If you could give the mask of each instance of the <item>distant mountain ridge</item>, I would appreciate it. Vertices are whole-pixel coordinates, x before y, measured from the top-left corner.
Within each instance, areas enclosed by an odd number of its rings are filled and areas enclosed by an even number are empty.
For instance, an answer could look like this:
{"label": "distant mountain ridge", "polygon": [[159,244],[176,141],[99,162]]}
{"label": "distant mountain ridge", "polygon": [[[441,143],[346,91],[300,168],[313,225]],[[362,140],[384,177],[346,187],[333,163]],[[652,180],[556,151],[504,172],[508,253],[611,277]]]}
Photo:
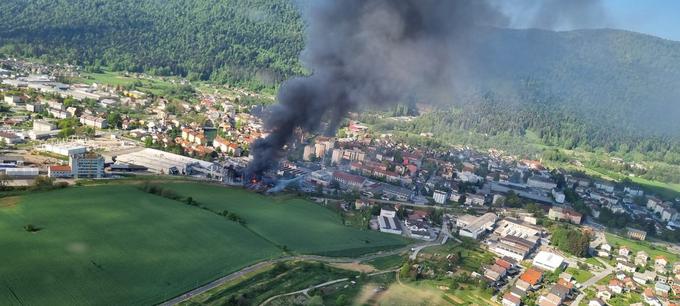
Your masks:
{"label": "distant mountain ridge", "polygon": [[538,30],[502,30],[490,31],[476,42],[479,52],[470,66],[476,70],[474,86],[481,92],[489,92],[501,99],[522,104],[545,104],[559,109],[565,107],[575,110],[590,121],[605,123],[615,127],[623,127],[620,123],[624,122],[637,130],[656,135],[680,136],[680,55],[680,43],[634,32],[604,29],[561,32]]}

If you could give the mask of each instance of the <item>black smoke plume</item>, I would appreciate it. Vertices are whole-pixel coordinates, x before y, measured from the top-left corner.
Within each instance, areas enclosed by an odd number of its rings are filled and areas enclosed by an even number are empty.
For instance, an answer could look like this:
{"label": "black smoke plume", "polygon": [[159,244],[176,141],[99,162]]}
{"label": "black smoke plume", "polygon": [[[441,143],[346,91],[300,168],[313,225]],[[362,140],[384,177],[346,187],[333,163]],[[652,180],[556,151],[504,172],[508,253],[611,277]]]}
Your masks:
{"label": "black smoke plume", "polygon": [[489,27],[504,27],[508,22],[506,17],[491,1],[481,0],[314,0],[306,3],[303,12],[307,24],[306,48],[302,55],[302,61],[311,72],[311,76],[292,79],[283,84],[278,94],[278,103],[271,108],[264,126],[271,132],[266,138],[256,141],[252,148],[253,159],[247,172],[254,176],[274,167],[283,154],[282,148],[289,143],[295,129],[300,128],[306,131],[317,131],[322,121],[330,122],[329,130],[334,131],[347,113],[363,105],[381,105],[403,102],[406,98],[415,96],[422,100],[450,98],[456,73],[467,55],[475,51],[466,48],[468,40],[477,38]]}

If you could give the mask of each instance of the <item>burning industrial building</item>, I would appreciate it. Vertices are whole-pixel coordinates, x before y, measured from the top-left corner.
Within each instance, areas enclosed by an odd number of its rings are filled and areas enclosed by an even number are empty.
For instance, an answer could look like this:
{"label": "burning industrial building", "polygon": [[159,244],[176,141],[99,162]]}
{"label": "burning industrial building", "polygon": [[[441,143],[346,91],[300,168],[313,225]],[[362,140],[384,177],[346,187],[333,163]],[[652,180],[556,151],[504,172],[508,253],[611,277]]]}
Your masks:
{"label": "burning industrial building", "polygon": [[[454,81],[464,75],[466,56],[474,53],[469,43],[473,39],[482,39],[490,27],[505,27],[510,21],[499,9],[497,0],[319,0],[305,1],[301,7],[307,24],[306,47],[301,56],[304,64],[311,71],[311,75],[292,79],[282,85],[277,97],[278,104],[272,106],[265,124],[270,133],[267,137],[254,143],[251,149],[253,159],[248,168],[251,177],[261,177],[264,172],[274,168],[284,153],[283,148],[290,142],[295,130],[299,128],[307,132],[319,132],[323,122],[327,123],[325,134],[333,134],[347,113],[364,105],[380,106],[416,98],[420,100],[445,102],[451,99],[451,94],[460,84]],[[550,1],[535,1],[537,6],[551,7],[550,13],[565,19],[561,14],[580,14],[579,6],[590,6],[597,1]],[[560,10],[559,5],[568,5],[570,10]],[[533,10],[542,14],[544,8]]]}

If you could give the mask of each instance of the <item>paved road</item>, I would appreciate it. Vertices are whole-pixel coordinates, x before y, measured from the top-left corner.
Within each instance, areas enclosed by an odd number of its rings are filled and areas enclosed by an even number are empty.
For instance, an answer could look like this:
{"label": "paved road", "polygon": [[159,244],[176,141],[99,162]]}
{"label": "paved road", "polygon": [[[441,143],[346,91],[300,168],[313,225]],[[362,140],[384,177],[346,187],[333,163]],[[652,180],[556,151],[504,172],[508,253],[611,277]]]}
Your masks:
{"label": "paved road", "polygon": [[160,304],[162,306],[169,306],[178,304],[200,294],[204,293],[221,285],[241,277],[247,274],[258,270],[274,263],[295,260],[309,260],[330,263],[346,263],[370,261],[374,259],[398,254],[404,252],[408,252],[412,248],[417,248],[422,246],[432,244],[430,243],[421,243],[389,251],[375,253],[356,258],[327,257],[312,255],[289,256],[265,261],[249,266],[243,269],[225,276],[216,280],[171,299]]}
{"label": "paved road", "polygon": [[446,225],[446,222],[442,222],[442,226],[439,235],[436,240],[426,243],[423,244],[412,248],[412,253],[409,257],[410,260],[414,260],[416,259],[419,252],[423,249],[427,247],[444,244],[450,235],[450,234]]}
{"label": "paved road", "polygon": [[571,304],[571,306],[578,306],[585,296],[584,290],[589,287],[595,284],[602,279],[614,272],[614,268],[604,261],[597,258],[595,258],[599,261],[605,266],[605,270],[602,271],[596,274],[592,277],[583,283],[581,289],[580,287],[581,293]]}
{"label": "paved road", "polygon": [[[315,289],[322,288],[334,284],[342,282],[349,281],[351,278],[343,278],[339,279],[333,280],[312,286],[308,288],[296,291],[278,295],[271,297],[260,304],[260,306],[263,306],[278,298],[299,294],[304,294],[308,296],[309,291]],[[398,272],[398,270],[389,270],[385,271],[381,271],[368,274],[368,276],[372,276],[390,273]]]}
{"label": "paved road", "polygon": [[452,207],[446,207],[438,205],[418,204],[413,203],[409,202],[395,201],[378,199],[368,198],[361,198],[366,201],[384,204],[394,205],[398,205],[411,207],[422,208],[448,209]]}

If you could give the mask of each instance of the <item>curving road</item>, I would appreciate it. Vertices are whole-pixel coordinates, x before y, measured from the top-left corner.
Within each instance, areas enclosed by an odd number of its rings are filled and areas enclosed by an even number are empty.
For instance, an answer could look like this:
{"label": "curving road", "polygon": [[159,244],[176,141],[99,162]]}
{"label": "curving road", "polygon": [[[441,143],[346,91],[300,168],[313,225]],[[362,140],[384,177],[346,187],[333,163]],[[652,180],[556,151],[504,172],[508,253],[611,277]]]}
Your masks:
{"label": "curving road", "polygon": [[598,258],[595,258],[605,266],[604,270],[596,274],[592,277],[583,283],[581,289],[580,287],[581,293],[577,297],[570,305],[573,306],[578,306],[585,296],[584,290],[589,287],[593,285],[610,274],[614,272],[614,268],[612,267],[606,262]]}
{"label": "curving road", "polygon": [[[334,284],[342,282],[349,281],[351,278],[343,278],[339,279],[333,280],[316,285],[312,286],[308,288],[296,291],[278,295],[271,297],[260,304],[260,306],[263,306],[280,297],[289,296],[299,294],[304,294],[308,296],[308,292],[311,290],[320,288],[328,286]],[[389,270],[376,272],[368,274],[368,276],[372,276],[390,273],[398,272],[398,268],[397,270]]]}
{"label": "curving road", "polygon": [[420,248],[432,245],[431,241],[408,246],[389,251],[383,251],[376,253],[370,254],[355,258],[339,257],[328,257],[313,255],[288,256],[264,261],[258,263],[244,268],[238,271],[225,276],[178,296],[164,302],[158,305],[165,306],[169,306],[178,304],[195,296],[206,292],[226,283],[239,278],[247,274],[261,269],[269,265],[280,262],[296,260],[308,260],[329,263],[348,263],[369,261],[377,258],[395,255],[403,252],[407,252],[412,248]]}

